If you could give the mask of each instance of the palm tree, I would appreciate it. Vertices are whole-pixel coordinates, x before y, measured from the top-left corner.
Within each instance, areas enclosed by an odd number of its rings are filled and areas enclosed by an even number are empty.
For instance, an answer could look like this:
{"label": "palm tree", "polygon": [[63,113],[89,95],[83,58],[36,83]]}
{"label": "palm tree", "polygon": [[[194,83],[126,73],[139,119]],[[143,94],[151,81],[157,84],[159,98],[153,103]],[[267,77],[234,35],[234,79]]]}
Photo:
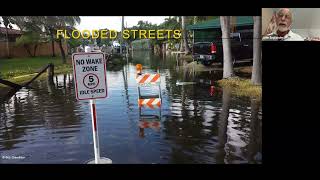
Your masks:
{"label": "palm tree", "polygon": [[182,16],[181,19],[182,29],[183,33],[182,31],[183,36],[184,46],[185,52],[186,54],[190,54],[191,50],[190,52],[190,47],[189,49],[187,38],[188,40],[187,36],[188,36],[186,29],[186,16]]}
{"label": "palm tree", "polygon": [[253,50],[253,64],[252,75],[251,80],[252,84],[257,85],[261,85],[262,83],[262,68],[261,49],[261,36],[262,32],[261,23],[261,16],[255,16],[253,17],[254,21],[254,31]]}
{"label": "palm tree", "polygon": [[231,51],[230,32],[230,16],[220,16],[220,20],[222,35],[223,53],[223,78],[229,78],[233,76],[233,72],[232,55]]}

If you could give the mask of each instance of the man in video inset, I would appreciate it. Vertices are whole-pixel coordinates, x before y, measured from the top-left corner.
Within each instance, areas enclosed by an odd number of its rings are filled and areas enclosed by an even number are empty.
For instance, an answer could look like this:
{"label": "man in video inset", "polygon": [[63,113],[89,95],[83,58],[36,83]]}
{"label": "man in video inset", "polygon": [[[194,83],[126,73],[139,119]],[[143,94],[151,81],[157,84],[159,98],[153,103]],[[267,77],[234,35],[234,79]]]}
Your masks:
{"label": "man in video inset", "polygon": [[293,18],[292,12],[287,8],[280,8],[276,14],[276,23],[277,27],[274,32],[271,33],[262,38],[264,39],[262,40],[266,40],[285,41],[304,41],[304,38],[297,34],[292,32],[291,29]]}

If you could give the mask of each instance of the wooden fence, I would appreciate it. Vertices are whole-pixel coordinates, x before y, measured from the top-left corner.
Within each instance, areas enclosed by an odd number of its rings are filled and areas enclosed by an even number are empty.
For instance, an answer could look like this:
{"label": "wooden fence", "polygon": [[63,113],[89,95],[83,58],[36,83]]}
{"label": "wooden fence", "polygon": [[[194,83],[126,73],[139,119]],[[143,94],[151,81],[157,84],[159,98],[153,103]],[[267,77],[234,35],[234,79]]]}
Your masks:
{"label": "wooden fence", "polygon": [[[30,57],[30,56],[26,49],[22,46],[16,46],[14,42],[10,42],[9,44],[10,52],[10,56],[13,57]],[[37,48],[35,56],[48,56],[52,55],[52,43],[50,42],[46,42],[44,43],[40,43]],[[7,56],[7,46],[6,42],[0,42],[0,58],[6,58]],[[60,56],[61,54],[60,50],[59,45],[56,41],[54,44],[54,49],[55,55]],[[64,47],[65,54],[67,54],[67,45],[66,43],[62,43],[63,49]],[[33,54],[34,51],[32,46],[32,48],[30,48],[31,53]]]}

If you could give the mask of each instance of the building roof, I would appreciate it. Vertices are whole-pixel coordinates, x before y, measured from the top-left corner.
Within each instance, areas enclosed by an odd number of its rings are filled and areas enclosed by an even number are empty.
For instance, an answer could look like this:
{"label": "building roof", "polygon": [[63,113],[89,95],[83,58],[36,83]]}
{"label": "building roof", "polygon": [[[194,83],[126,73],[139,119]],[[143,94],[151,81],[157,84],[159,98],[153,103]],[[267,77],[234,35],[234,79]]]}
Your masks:
{"label": "building roof", "polygon": [[[221,28],[220,23],[220,18],[216,18],[206,21],[202,22],[192,25],[187,26],[187,29],[190,30],[208,29],[210,29]],[[243,26],[253,25],[253,17],[251,16],[236,16],[236,27]]]}
{"label": "building roof", "polygon": [[[8,34],[11,35],[22,35],[22,31],[21,30],[13,29],[8,28]],[[6,34],[6,28],[4,27],[0,27],[0,34]]]}

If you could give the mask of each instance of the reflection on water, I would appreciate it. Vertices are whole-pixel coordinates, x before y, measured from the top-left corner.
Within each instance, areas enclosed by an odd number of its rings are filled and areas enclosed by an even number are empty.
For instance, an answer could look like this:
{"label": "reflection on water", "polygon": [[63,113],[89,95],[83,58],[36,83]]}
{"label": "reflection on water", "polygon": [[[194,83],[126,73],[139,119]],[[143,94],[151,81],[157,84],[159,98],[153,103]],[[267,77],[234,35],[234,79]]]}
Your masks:
{"label": "reflection on water", "polygon": [[[228,89],[222,89],[216,88],[215,80],[221,78],[219,72],[208,72],[194,73],[184,72],[182,67],[177,68],[177,63],[173,57],[157,57],[146,51],[134,53],[123,66],[107,72],[108,90],[108,98],[101,100],[97,100],[97,116],[99,125],[100,149],[101,155],[112,159],[113,163],[229,163],[262,163],[261,145],[262,113],[260,100],[233,97]],[[52,80],[35,81],[32,85],[33,89],[22,89],[9,100],[0,104],[0,153],[2,157],[0,163],[82,163],[94,157],[89,103],[85,101],[77,101],[74,92],[74,83],[72,74],[56,75]],[[135,67],[138,63],[143,64],[143,73],[160,71],[161,75],[161,85],[162,104],[160,109],[145,108],[140,111],[138,104],[138,94],[135,79]],[[182,82],[195,82],[195,84],[177,85],[177,81]],[[20,159],[14,158],[18,156],[24,157]]]}

